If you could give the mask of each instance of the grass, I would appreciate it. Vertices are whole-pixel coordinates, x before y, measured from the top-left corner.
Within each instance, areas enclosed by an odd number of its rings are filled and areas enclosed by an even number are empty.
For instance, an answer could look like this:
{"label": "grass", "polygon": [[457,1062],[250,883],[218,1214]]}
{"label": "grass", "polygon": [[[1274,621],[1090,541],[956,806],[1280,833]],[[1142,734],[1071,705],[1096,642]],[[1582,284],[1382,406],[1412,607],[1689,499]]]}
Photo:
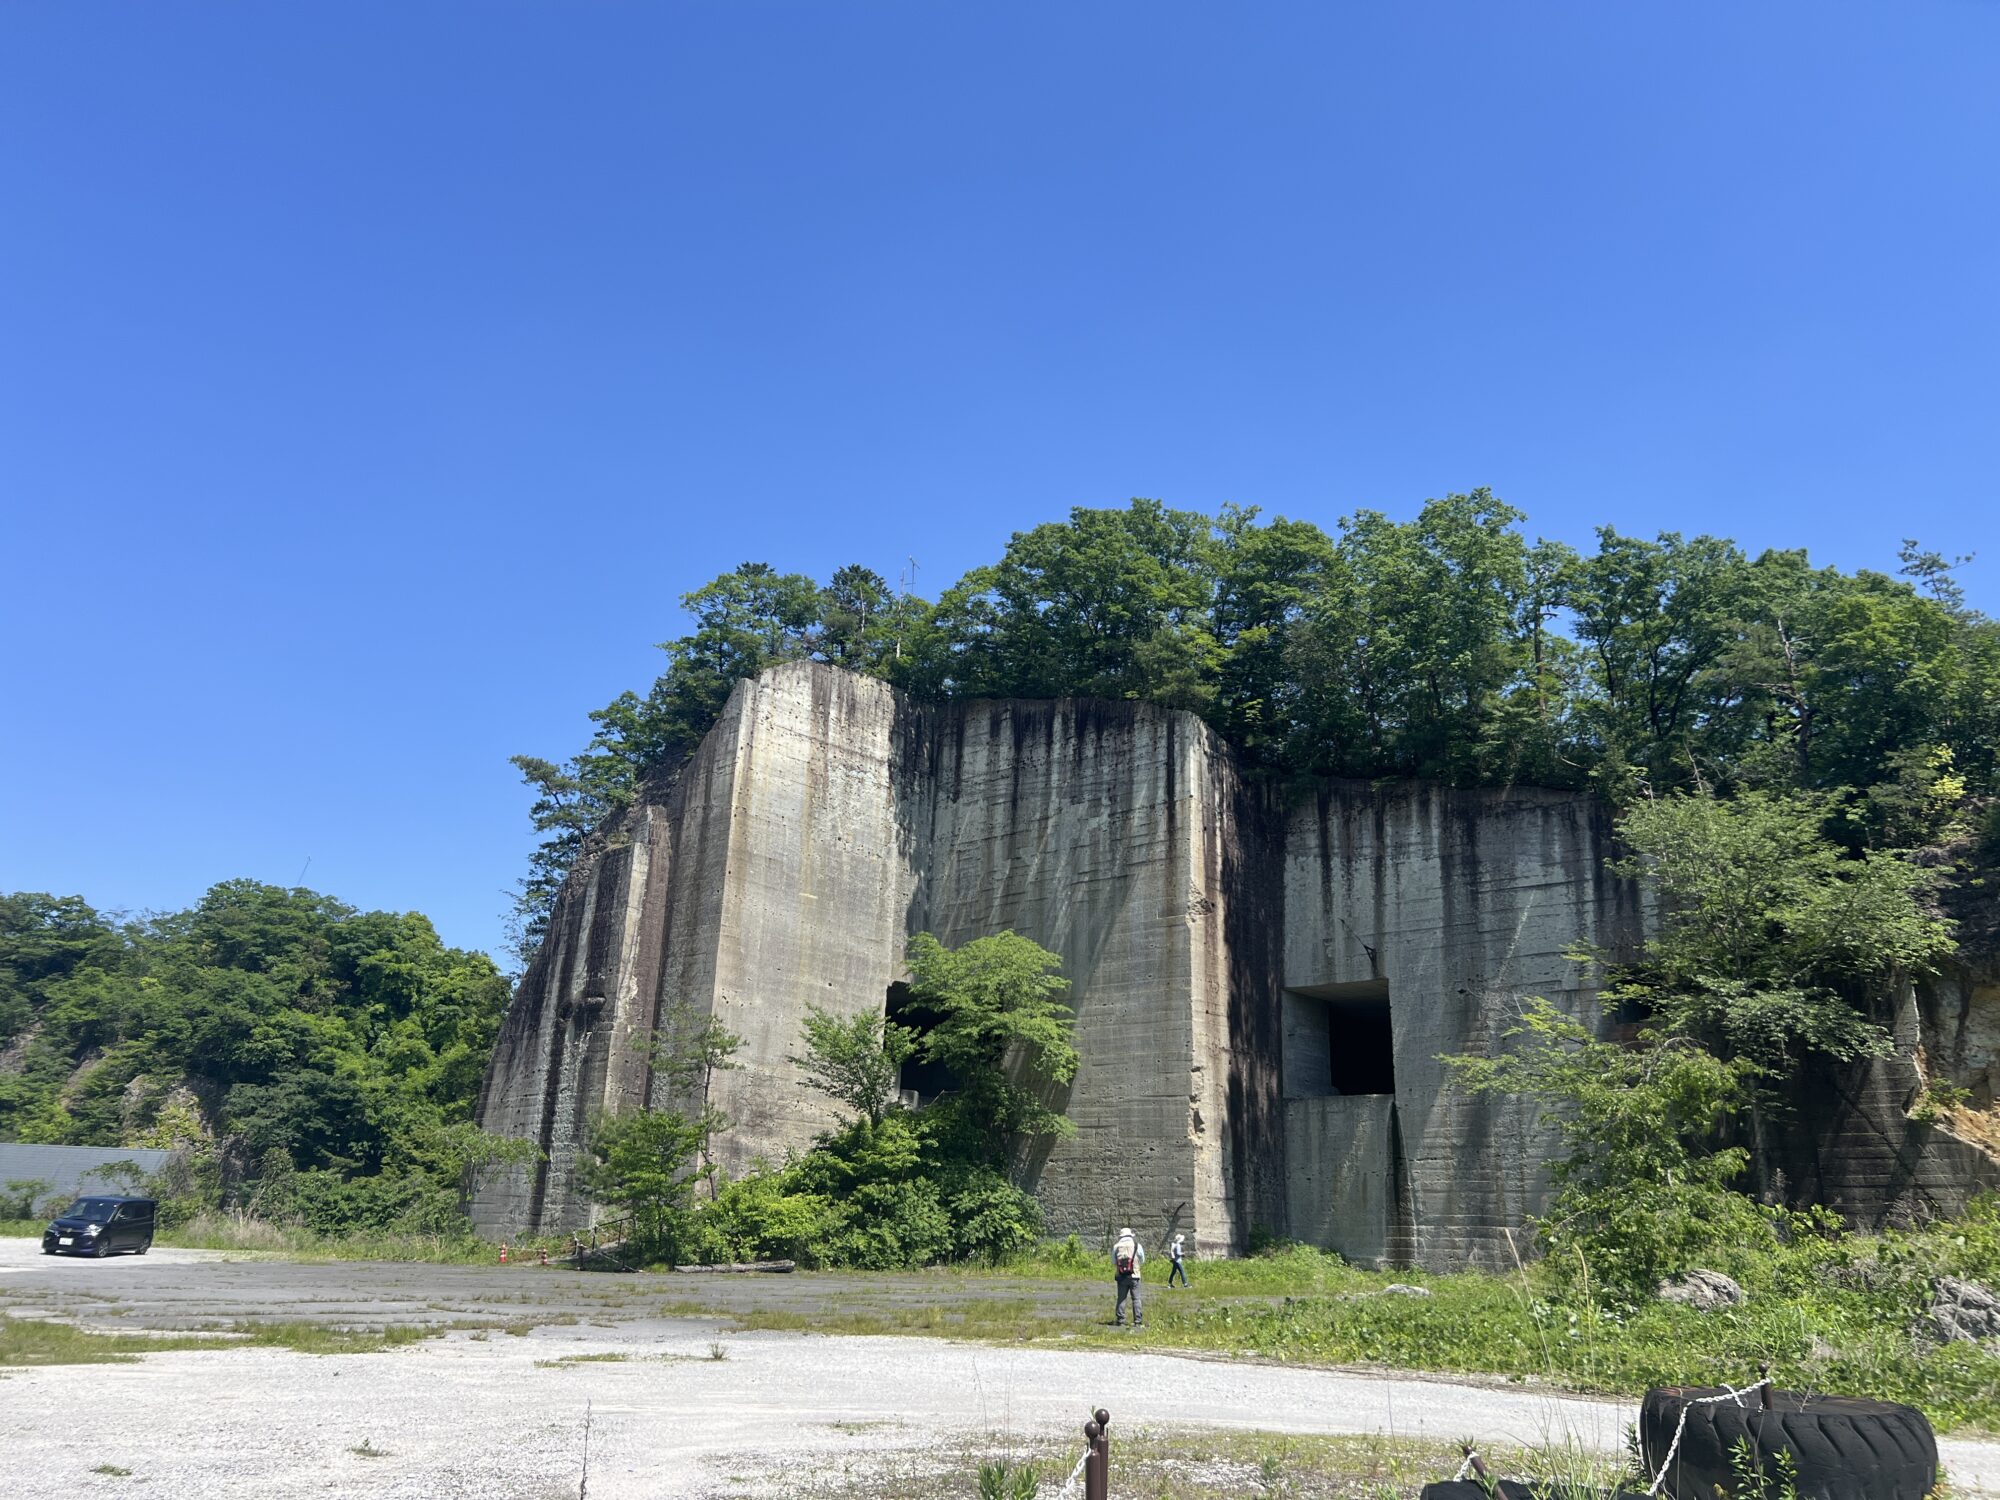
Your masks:
{"label": "grass", "polygon": [[133,1471],[113,1464],[106,1463],[94,1466],[90,1472],[111,1477],[130,1477]]}
{"label": "grass", "polygon": [[[488,1264],[497,1262],[498,1245],[470,1234],[442,1235],[397,1231],[356,1231],[329,1235],[300,1226],[283,1225],[242,1215],[215,1213],[200,1215],[183,1226],[158,1230],[154,1243],[162,1247],[273,1254],[304,1261],[377,1260],[435,1264]],[[545,1248],[553,1260],[567,1252],[567,1240],[551,1238],[510,1245],[510,1262],[533,1264]],[[39,1238],[49,1222],[45,1219],[0,1220],[0,1237]]]}
{"label": "grass", "polygon": [[620,1363],[629,1361],[631,1357],[627,1352],[606,1352],[570,1354],[550,1359],[533,1361],[536,1368],[561,1368],[594,1363]]}
{"label": "grass", "polygon": [[[1970,1344],[1932,1345],[1916,1337],[1934,1273],[1948,1271],[2000,1284],[2000,1269],[1963,1264],[1964,1236],[1946,1236],[1945,1244],[1855,1239],[1798,1246],[1740,1306],[1706,1314],[1658,1301],[1621,1309],[1562,1295],[1542,1265],[1507,1275],[1364,1271],[1322,1252],[1296,1247],[1245,1260],[1198,1263],[1190,1291],[1147,1283],[1145,1330],[1109,1327],[1112,1292],[1108,1274],[1079,1268],[1057,1247],[999,1269],[1000,1276],[1099,1283],[1103,1311],[1082,1323],[1024,1299],[942,1297],[932,1303],[882,1302],[861,1310],[760,1309],[732,1314],[742,1327],[866,1335],[911,1334],[1005,1343],[1040,1342],[1190,1350],[1295,1364],[1397,1368],[1503,1379],[1589,1393],[1635,1397],[1653,1384],[1742,1383],[1768,1362],[1781,1385],[1870,1395],[1917,1405],[1941,1428],[2000,1430],[2000,1357]],[[1430,1296],[1390,1295],[1398,1284],[1421,1286]],[[942,1292],[964,1272],[936,1272]]]}
{"label": "grass", "polygon": [[[1424,1483],[1451,1476],[1460,1461],[1457,1449],[1449,1444],[1385,1437],[1303,1437],[1252,1431],[1172,1432],[1121,1428],[1114,1413],[1111,1428],[1111,1493],[1157,1500],[1413,1500]],[[1081,1434],[1052,1442],[988,1440],[953,1450],[904,1451],[845,1472],[844,1488],[815,1487],[814,1493],[835,1500],[930,1500],[940,1494],[976,1496],[982,1467],[1032,1468],[1040,1482],[1039,1495],[1055,1495],[1081,1451]],[[1497,1473],[1536,1475],[1540,1468],[1524,1450],[1492,1454]],[[1605,1464],[1607,1478],[1617,1465]]]}
{"label": "grass", "polygon": [[419,1326],[338,1327],[308,1322],[239,1322],[208,1328],[154,1332],[97,1331],[65,1322],[0,1315],[0,1367],[130,1362],[141,1354],[194,1349],[279,1348],[310,1354],[344,1354],[371,1353],[405,1346],[442,1333],[444,1328]]}

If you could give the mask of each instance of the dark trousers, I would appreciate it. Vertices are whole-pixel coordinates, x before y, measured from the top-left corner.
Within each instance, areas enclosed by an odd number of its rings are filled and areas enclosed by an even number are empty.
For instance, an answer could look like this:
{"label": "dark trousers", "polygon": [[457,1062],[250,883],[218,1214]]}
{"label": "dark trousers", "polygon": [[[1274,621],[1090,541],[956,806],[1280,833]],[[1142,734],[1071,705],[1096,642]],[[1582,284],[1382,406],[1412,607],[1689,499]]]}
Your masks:
{"label": "dark trousers", "polygon": [[1188,1280],[1183,1263],[1178,1258],[1172,1262],[1167,1286],[1171,1287],[1174,1283],[1175,1276],[1179,1276],[1180,1284],[1185,1288],[1188,1284]]}
{"label": "dark trousers", "polygon": [[1143,1316],[1139,1280],[1135,1275],[1119,1274],[1116,1278],[1117,1294],[1114,1311],[1114,1324],[1122,1324],[1124,1317],[1124,1306],[1128,1295],[1131,1302],[1134,1327],[1143,1325]]}

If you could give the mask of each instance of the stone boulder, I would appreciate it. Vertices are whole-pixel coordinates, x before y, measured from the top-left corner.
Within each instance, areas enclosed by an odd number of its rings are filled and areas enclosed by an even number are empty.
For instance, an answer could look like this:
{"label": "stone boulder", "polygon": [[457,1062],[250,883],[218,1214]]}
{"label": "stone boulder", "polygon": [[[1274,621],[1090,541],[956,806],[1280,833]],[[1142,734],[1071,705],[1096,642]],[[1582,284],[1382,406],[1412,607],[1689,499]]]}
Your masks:
{"label": "stone boulder", "polygon": [[1929,1311],[1929,1320],[1938,1337],[1947,1342],[1966,1342],[1986,1344],[2000,1339],[2000,1296],[1981,1284],[1949,1276],[1940,1276],[1935,1283],[1933,1301]]}
{"label": "stone boulder", "polygon": [[1697,1311],[1708,1312],[1745,1301],[1745,1294],[1741,1286],[1728,1276],[1709,1270],[1697,1269],[1662,1282],[1656,1290],[1656,1295],[1660,1300],[1692,1307]]}

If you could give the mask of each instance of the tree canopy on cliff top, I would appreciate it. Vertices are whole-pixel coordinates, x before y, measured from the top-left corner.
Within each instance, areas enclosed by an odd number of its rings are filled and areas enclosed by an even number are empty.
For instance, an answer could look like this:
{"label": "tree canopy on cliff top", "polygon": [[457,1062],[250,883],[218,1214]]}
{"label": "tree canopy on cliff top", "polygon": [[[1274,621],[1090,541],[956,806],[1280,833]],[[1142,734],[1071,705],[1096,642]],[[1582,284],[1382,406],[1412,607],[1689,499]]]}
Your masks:
{"label": "tree canopy on cliff top", "polygon": [[568,762],[516,759],[538,796],[531,816],[546,838],[523,890],[524,939],[531,952],[561,879],[587,831],[627,800],[646,771],[684,755],[715,720],[735,682],[779,663],[809,658],[879,677],[923,699],[1082,696],[1145,700],[1197,712],[1269,774],[1426,778],[1458,786],[1518,782],[1599,789],[1614,802],[1682,788],[1842,791],[1854,843],[1885,847],[1927,839],[1931,786],[1945,776],[1973,794],[1993,794],[2000,749],[2000,625],[1967,608],[1945,558],[1906,544],[1897,574],[1812,567],[1802,549],[1748,556],[1728,540],[1666,532],[1648,541],[1601,528],[1593,553],[1526,536],[1522,513],[1482,489],[1430,501],[1407,523],[1362,510],[1327,531],[1232,505],[1211,516],[1140,499],[1016,533],[997,562],[973,570],[931,602],[897,590],[862,565],[844,567],[825,583],[750,562],[683,597],[695,629],[663,645],[668,666],[644,696],[630,691],[595,713],[591,743]]}

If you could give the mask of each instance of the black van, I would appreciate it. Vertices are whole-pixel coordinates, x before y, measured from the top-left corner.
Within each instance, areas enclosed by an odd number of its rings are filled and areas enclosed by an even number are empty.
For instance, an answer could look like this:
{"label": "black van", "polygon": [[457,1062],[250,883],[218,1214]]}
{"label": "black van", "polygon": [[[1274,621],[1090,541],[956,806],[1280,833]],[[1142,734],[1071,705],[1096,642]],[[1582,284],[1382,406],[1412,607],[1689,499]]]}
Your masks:
{"label": "black van", "polygon": [[41,1245],[44,1254],[75,1254],[102,1257],[125,1251],[143,1255],[150,1248],[154,1235],[156,1204],[154,1199],[125,1196],[90,1195],[77,1200],[46,1228]]}

